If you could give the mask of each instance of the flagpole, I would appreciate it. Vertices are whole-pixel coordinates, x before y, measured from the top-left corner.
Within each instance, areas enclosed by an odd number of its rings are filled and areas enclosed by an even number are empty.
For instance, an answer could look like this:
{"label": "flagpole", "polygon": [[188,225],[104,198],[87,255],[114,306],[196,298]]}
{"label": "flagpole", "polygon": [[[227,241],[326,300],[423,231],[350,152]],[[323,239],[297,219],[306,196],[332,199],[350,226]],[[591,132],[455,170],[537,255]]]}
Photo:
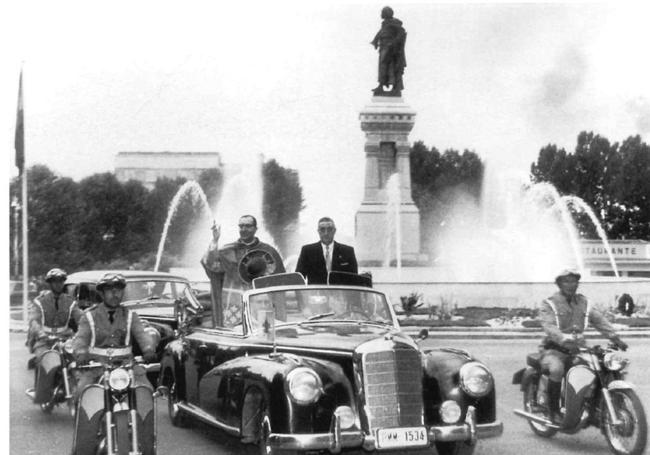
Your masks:
{"label": "flagpole", "polygon": [[23,168],[22,179],[22,242],[23,250],[22,248],[23,260],[23,320],[26,324],[28,321],[29,289],[29,269],[28,262],[29,264],[28,251],[28,217],[27,170]]}
{"label": "flagpole", "polygon": [[23,70],[21,67],[19,82],[18,105],[17,109],[16,130],[15,144],[16,158],[16,165],[18,168],[21,179],[22,187],[22,252],[23,266],[22,268],[23,282],[22,304],[23,322],[28,323],[29,291],[29,268],[28,245],[28,202],[27,171],[25,168],[25,145],[24,122],[24,102],[22,86]]}

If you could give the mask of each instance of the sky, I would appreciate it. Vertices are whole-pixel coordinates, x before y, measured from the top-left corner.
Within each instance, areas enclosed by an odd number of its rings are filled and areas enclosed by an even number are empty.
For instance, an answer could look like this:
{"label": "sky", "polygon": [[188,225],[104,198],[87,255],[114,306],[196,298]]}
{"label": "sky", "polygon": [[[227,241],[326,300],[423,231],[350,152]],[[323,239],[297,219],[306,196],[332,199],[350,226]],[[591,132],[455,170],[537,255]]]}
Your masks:
{"label": "sky", "polygon": [[[327,214],[336,219],[341,239],[353,239],[354,217],[363,195],[365,137],[360,129],[359,113],[371,100],[371,89],[376,86],[377,53],[369,43],[380,26],[380,11],[385,2],[231,2],[227,5],[210,2],[117,2],[62,1],[15,1],[5,5],[4,43],[9,43],[3,73],[2,117],[6,135],[5,148],[12,151],[19,71],[23,67],[27,166],[43,163],[59,174],[77,180],[97,172],[113,171],[115,155],[121,151],[218,151],[226,163],[251,163],[260,153],[300,172],[306,206],[300,220],[315,236],[316,219]],[[615,142],[639,133],[647,143],[650,132],[650,63],[648,56],[650,7],[643,3],[418,3],[390,2],[407,33],[404,101],[418,113],[409,141],[421,140],[429,147],[475,150],[487,163],[527,171],[542,146],[552,143],[572,151],[579,131],[593,131]],[[16,175],[11,152],[8,177]]]}

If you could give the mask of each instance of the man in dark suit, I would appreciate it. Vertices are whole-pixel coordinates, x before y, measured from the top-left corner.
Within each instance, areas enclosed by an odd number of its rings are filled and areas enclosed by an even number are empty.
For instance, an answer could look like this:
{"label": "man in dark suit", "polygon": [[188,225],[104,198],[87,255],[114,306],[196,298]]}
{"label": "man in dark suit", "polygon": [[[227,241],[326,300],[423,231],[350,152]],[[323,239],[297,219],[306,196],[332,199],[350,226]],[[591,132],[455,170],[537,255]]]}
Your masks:
{"label": "man in dark suit", "polygon": [[336,271],[354,273],[358,273],[358,267],[353,247],[333,241],[336,230],[334,221],[328,217],[323,217],[318,222],[318,227],[317,231],[321,241],[303,246],[296,267],[296,272],[300,273],[307,279],[309,284],[326,284],[328,271]]}

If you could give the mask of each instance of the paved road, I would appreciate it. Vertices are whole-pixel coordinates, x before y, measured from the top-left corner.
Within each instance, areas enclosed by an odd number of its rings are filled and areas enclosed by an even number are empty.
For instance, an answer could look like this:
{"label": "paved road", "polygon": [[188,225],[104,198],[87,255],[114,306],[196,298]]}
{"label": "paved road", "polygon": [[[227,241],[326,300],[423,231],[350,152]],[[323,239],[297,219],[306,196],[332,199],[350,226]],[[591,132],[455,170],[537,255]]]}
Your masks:
{"label": "paved road", "polygon": [[[526,353],[535,351],[536,340],[425,340],[427,346],[444,345],[466,349],[487,363],[494,370],[497,387],[498,414],[504,423],[504,433],[501,438],[480,442],[476,453],[487,454],[519,454],[525,451],[527,455],[556,455],[582,453],[589,454],[609,454],[607,443],[597,429],[591,428],[576,435],[558,435],[549,440],[540,439],[532,434],[524,420],[513,415],[512,410],[521,407],[521,396],[516,386],[510,384],[512,373],[521,367]],[[23,333],[10,333],[10,453],[18,455],[29,454],[64,454],[69,452],[71,445],[72,419],[64,408],[56,408],[51,416],[44,415],[24,396],[24,390],[33,382],[32,373],[25,368],[27,358]],[[238,441],[200,423],[190,429],[181,429],[170,426],[166,413],[166,402],[161,398],[158,403],[159,431],[159,454],[209,455],[250,454],[256,453],[254,448],[240,445]],[[642,365],[649,360],[650,338],[630,340],[631,349],[627,352],[631,362],[629,380],[638,386],[639,393],[650,416],[650,366]]]}

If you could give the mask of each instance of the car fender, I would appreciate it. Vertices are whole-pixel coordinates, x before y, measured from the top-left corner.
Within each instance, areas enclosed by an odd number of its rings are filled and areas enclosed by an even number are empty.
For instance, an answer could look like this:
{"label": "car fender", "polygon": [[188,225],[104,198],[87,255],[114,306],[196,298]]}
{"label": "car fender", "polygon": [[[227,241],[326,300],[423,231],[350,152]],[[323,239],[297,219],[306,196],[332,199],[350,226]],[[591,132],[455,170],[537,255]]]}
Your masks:
{"label": "car fender", "polygon": [[445,348],[439,348],[425,351],[423,357],[423,365],[425,377],[425,381],[432,380],[436,382],[442,396],[448,396],[458,385],[458,373],[461,367],[466,363],[474,359],[464,351]]}
{"label": "car fender", "polygon": [[[328,431],[332,414],[336,406],[345,405],[351,406],[356,411],[353,391],[349,381],[340,365],[334,362],[320,359],[289,354],[274,354],[272,355],[259,355],[235,358],[216,367],[205,375],[218,375],[222,378],[238,378],[243,381],[242,396],[236,398],[239,403],[238,409],[242,409],[246,393],[253,387],[261,390],[268,405],[269,417],[274,432],[287,432],[294,433],[301,432]],[[322,396],[314,403],[301,405],[291,399],[285,379],[290,372],[299,367],[311,368],[320,378],[322,385]]]}
{"label": "car fender", "polygon": [[428,423],[438,423],[440,418],[438,413],[440,404],[446,400],[454,400],[461,406],[463,419],[470,405],[475,407],[477,420],[479,423],[495,421],[496,417],[496,400],[494,387],[486,396],[475,398],[468,395],[461,389],[459,372],[461,367],[468,362],[477,361],[467,351],[445,348],[426,350],[423,354],[423,371],[424,375],[423,388],[426,418]]}
{"label": "car fender", "polygon": [[158,385],[168,387],[174,382],[176,382],[177,392],[183,398],[185,394],[185,379],[183,363],[184,357],[184,344],[182,339],[174,339],[166,345],[160,360],[160,371],[158,379]]}

